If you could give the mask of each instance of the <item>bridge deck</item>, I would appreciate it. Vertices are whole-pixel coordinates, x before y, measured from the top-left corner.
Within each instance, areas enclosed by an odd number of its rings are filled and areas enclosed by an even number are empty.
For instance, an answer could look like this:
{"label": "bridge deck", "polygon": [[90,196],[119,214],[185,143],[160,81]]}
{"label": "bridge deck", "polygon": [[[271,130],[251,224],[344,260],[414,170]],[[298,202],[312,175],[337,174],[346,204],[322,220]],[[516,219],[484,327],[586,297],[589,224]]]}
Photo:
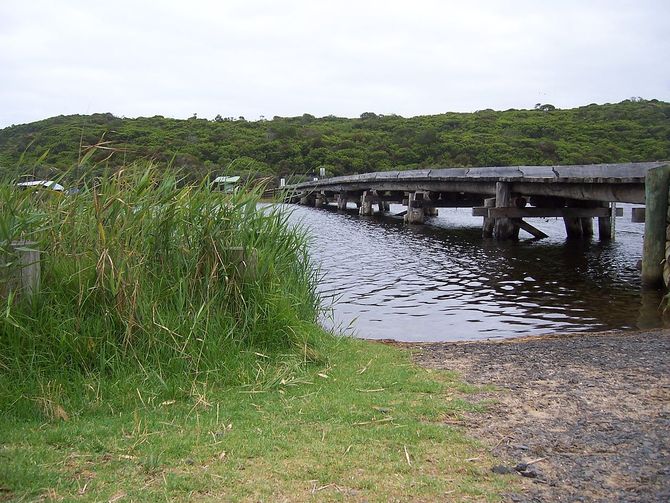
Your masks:
{"label": "bridge deck", "polygon": [[454,192],[490,195],[495,194],[495,183],[500,182],[512,183],[512,191],[526,195],[545,195],[587,200],[640,203],[644,203],[644,183],[647,170],[668,164],[667,161],[637,163],[558,166],[527,166],[460,168],[442,168],[408,171],[389,171],[337,177],[290,185],[285,188],[290,191],[360,192],[366,190],[389,191],[421,191]]}

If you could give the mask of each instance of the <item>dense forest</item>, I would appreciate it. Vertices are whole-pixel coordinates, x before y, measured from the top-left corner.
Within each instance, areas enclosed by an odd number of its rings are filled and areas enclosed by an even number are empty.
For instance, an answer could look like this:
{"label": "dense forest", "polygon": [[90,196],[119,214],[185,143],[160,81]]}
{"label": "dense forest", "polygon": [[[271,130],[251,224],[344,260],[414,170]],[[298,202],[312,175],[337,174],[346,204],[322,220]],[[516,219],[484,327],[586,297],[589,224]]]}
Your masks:
{"label": "dense forest", "polygon": [[111,169],[139,159],[150,159],[163,166],[182,170],[195,181],[213,174],[291,175],[317,172],[324,166],[329,175],[337,175],[396,169],[406,170],[427,167],[571,164],[663,160],[670,159],[670,103],[636,98],[616,104],[590,105],[573,109],[558,109],[548,104],[537,104],[534,109],[498,111],[489,109],[470,113],[453,113],[407,118],[368,112],[354,119],[331,116],[320,118],[307,114],[297,117],[275,117],[271,120],[248,121],[243,118],[226,118],[177,120],[158,116],[132,119],[106,114],[60,116],[24,125],[16,125],[0,130],[0,165],[4,176],[29,175],[52,178],[65,171],[76,175],[83,163],[98,170]]}

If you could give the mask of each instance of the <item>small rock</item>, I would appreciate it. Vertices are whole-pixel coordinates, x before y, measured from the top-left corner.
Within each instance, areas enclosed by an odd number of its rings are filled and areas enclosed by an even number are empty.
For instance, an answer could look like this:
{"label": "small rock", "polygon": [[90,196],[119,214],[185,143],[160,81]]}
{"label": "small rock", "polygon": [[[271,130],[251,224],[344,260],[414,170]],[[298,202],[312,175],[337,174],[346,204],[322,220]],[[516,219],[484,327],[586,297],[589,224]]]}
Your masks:
{"label": "small rock", "polygon": [[518,463],[514,468],[515,471],[521,472],[526,471],[528,468],[528,464],[524,463]]}
{"label": "small rock", "polygon": [[519,472],[523,477],[532,478],[536,478],[538,477],[538,473],[535,470],[531,469],[529,470],[527,470]]}
{"label": "small rock", "polygon": [[492,468],[492,472],[498,474],[509,474],[514,473],[514,470],[508,467],[501,465],[497,465],[493,467]]}

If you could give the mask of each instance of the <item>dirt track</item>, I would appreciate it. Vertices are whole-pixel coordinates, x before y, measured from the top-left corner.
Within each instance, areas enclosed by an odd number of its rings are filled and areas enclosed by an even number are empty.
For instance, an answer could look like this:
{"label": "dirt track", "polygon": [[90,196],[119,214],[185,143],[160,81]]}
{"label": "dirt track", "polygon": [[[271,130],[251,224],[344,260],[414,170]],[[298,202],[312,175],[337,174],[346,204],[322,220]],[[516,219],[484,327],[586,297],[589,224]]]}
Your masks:
{"label": "dirt track", "polygon": [[[495,385],[498,391],[476,395],[473,400],[494,400],[487,412],[466,417],[466,426],[472,435],[481,439],[500,460],[496,471],[524,475],[524,493],[507,496],[510,501],[572,501],[668,502],[670,496],[670,330],[649,332],[558,335],[490,342],[402,344],[417,350],[415,359],[423,366],[457,371],[470,383]],[[541,459],[524,470],[514,470],[515,465]]]}

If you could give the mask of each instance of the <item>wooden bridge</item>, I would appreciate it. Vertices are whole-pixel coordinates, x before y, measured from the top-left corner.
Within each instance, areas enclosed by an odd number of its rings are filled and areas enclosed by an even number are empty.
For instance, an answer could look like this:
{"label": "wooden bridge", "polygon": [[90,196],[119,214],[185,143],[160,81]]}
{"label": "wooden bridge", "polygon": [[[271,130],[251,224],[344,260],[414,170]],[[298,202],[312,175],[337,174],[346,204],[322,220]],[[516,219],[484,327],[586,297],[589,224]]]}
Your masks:
{"label": "wooden bridge", "polygon": [[425,216],[436,215],[439,207],[473,207],[473,215],[483,217],[483,237],[501,240],[517,239],[522,229],[537,238],[547,237],[544,233],[523,219],[538,217],[560,217],[564,219],[567,236],[571,238],[590,238],[593,234],[593,218],[597,218],[599,239],[606,240],[614,237],[615,216],[620,214],[615,203],[647,204],[645,208],[633,212],[634,221],[645,222],[645,250],[643,256],[643,280],[648,284],[658,284],[666,252],[665,248],[670,177],[670,162],[657,162],[560,166],[528,166],[431,169],[412,171],[389,171],[320,179],[284,187],[283,196],[285,201],[318,207],[331,203],[344,210],[349,202],[355,203],[361,215],[373,215],[375,206],[380,214],[389,211],[390,202],[404,204],[408,209],[401,213],[408,224],[422,224]]}

